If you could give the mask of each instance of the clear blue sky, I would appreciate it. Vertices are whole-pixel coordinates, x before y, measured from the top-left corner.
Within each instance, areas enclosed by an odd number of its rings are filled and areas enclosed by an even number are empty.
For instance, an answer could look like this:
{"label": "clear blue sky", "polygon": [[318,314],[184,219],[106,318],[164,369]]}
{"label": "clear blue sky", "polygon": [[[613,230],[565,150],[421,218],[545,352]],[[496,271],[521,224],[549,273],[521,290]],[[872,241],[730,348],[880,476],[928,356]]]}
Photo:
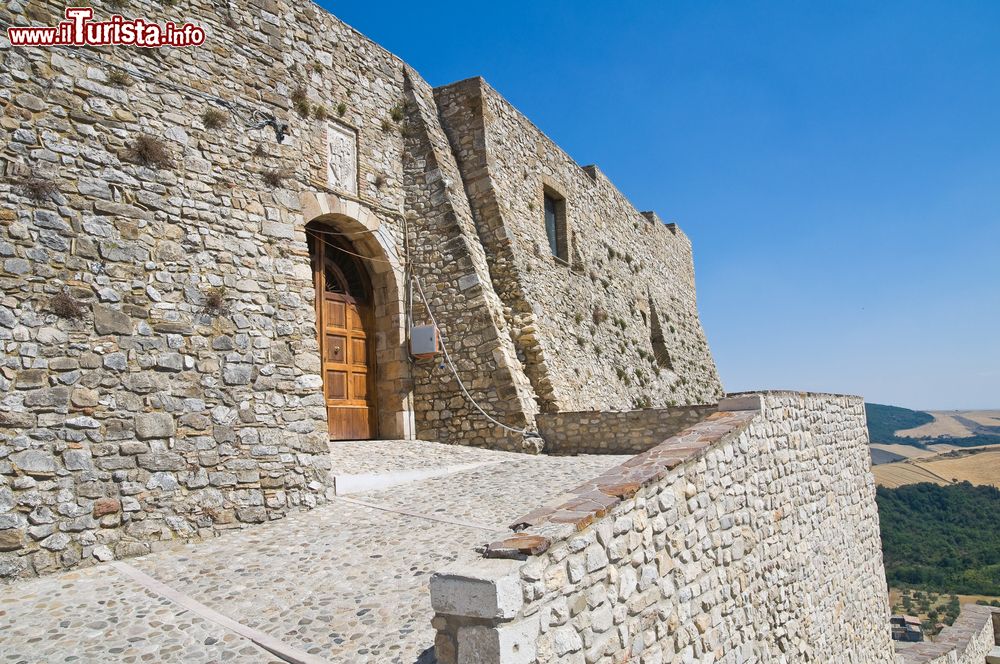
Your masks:
{"label": "clear blue sky", "polygon": [[1000,2],[580,2],[405,2],[356,0],[322,3],[336,15],[412,64],[434,86],[481,74],[581,164],[596,163],[638,207],[679,223],[694,243],[701,315],[727,391],[781,388],[857,393],[873,401],[919,408],[1000,408]]}

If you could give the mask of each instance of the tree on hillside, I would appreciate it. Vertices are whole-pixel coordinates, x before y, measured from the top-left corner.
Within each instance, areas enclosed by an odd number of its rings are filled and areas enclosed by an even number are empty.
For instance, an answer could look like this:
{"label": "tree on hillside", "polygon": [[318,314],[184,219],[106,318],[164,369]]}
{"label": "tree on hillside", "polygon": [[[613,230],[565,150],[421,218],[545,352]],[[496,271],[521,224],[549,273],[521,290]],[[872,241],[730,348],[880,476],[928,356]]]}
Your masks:
{"label": "tree on hillside", "polygon": [[[990,486],[977,486],[964,482],[959,484],[940,486],[928,483],[908,485],[892,489],[878,487],[877,494],[886,574],[890,585],[904,585],[931,591],[970,594],[1000,595],[1000,506],[1000,490]],[[922,592],[915,597],[923,611],[932,603]]]}

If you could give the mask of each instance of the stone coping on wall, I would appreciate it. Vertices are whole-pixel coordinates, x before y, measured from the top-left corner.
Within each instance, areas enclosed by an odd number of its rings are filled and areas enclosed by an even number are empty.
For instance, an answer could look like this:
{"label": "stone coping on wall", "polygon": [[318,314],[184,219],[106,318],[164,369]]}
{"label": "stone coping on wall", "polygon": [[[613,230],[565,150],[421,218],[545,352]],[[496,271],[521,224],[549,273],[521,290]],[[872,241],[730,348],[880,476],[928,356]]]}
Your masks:
{"label": "stone coping on wall", "polygon": [[631,498],[644,486],[663,479],[678,466],[698,458],[711,447],[739,436],[761,411],[762,403],[759,393],[733,395],[720,401],[715,412],[708,415],[700,422],[672,436],[653,448],[630,459],[564,494],[558,501],[525,514],[510,525],[515,534],[487,545],[482,550],[484,557],[518,559],[544,552],[555,542],[567,538],[574,532],[580,531],[607,514],[622,501]]}
{"label": "stone coping on wall", "polygon": [[994,621],[1000,621],[1000,610],[994,607],[972,604],[963,604],[958,618],[953,625],[944,628],[933,641],[926,641],[915,643],[907,643],[893,642],[897,653],[902,656],[902,664],[928,664],[932,663],[979,664],[983,661],[984,654],[976,651],[984,648],[988,651],[995,643],[993,628]]}
{"label": "stone coping on wall", "polygon": [[855,399],[863,401],[864,397],[860,395],[837,393],[819,392],[796,390],[768,390],[764,391],[754,391],[727,393],[726,400],[733,400],[745,397],[749,397],[765,395],[771,397],[793,396],[826,399]]}

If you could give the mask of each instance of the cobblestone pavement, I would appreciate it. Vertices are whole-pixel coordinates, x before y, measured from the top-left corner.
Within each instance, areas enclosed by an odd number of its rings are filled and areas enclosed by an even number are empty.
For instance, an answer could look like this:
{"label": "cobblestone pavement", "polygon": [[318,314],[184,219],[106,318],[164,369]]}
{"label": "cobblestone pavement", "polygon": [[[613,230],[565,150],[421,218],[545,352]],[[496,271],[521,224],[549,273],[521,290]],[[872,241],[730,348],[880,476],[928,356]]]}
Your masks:
{"label": "cobblestone pavement", "polygon": [[[484,462],[494,463],[463,472],[334,500],[331,505],[205,542],[180,546],[125,562],[235,621],[331,662],[409,664],[431,662],[433,634],[427,584],[430,574],[505,532],[508,524],[521,514],[558,498],[563,492],[628,458],[618,456],[538,457],[417,442],[381,441],[334,444],[332,451],[334,473],[370,473]],[[280,662],[244,638],[148,590],[108,564],[4,587],[0,604],[0,662]]]}
{"label": "cobblestone pavement", "polygon": [[482,462],[494,462],[504,460],[516,460],[535,457],[513,452],[494,451],[485,449],[423,441],[379,441],[330,442],[331,457],[334,474],[385,473],[402,470],[412,470]]}
{"label": "cobblestone pavement", "polygon": [[280,661],[243,638],[178,606],[137,584],[130,583],[109,565],[90,568],[6,586],[0,592],[0,662],[82,662],[269,662]]}

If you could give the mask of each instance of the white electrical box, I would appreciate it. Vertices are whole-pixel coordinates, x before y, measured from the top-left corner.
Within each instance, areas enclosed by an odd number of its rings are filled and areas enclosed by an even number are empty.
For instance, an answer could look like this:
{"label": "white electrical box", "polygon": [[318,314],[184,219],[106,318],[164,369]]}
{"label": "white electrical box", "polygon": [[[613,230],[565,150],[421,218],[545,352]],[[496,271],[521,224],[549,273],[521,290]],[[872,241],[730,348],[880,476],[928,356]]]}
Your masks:
{"label": "white electrical box", "polygon": [[432,358],[438,354],[440,350],[440,342],[437,328],[433,325],[412,326],[410,333],[410,349],[411,353],[415,358],[422,359]]}

